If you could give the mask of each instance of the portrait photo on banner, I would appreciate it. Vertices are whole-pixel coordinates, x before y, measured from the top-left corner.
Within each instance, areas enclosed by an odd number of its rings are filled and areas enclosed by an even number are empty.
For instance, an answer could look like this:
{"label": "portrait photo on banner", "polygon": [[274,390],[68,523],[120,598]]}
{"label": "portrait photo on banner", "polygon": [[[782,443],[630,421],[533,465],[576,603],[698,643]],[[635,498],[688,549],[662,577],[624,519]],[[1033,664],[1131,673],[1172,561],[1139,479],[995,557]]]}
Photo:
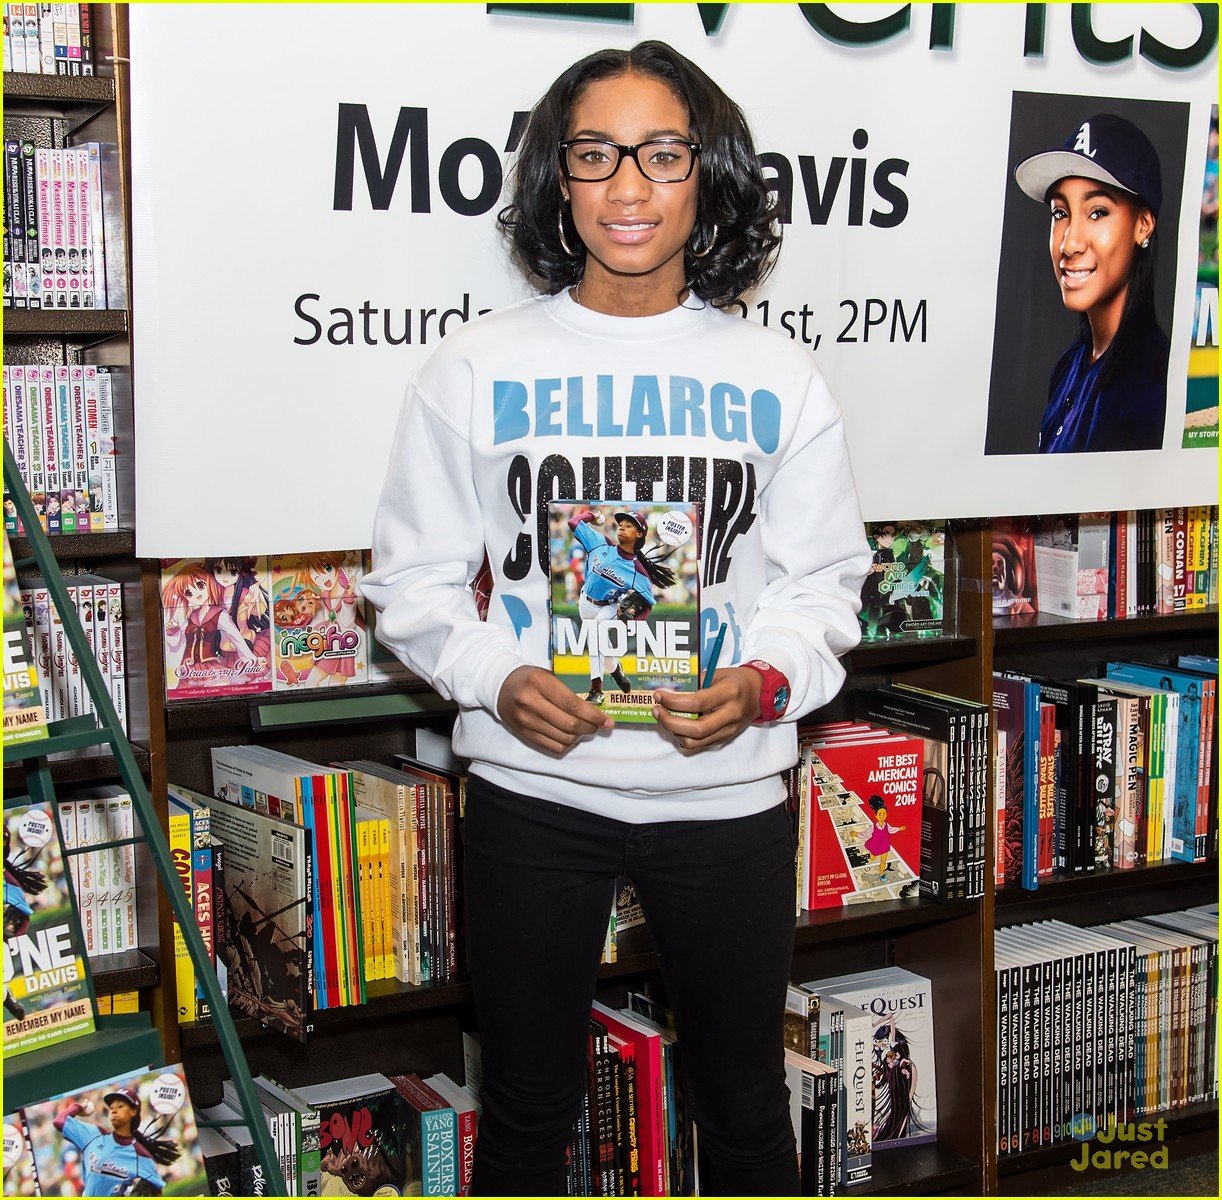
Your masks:
{"label": "portrait photo on banner", "polygon": [[1189,113],[1188,103],[1095,96],[1014,92],[1012,105],[984,454],[999,455],[1162,449],[1167,409],[1173,413],[1171,445],[1179,445],[1186,380],[1167,378],[1168,345],[1189,335],[1186,329],[1172,328]]}

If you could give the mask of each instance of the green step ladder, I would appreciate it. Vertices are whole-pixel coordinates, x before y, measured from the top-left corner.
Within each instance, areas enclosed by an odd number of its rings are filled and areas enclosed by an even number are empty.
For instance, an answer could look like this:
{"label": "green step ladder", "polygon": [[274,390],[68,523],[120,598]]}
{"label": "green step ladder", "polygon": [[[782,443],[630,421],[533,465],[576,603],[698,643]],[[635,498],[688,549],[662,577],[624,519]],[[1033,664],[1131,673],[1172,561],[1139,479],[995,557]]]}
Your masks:
{"label": "green step ladder", "polygon": [[[48,738],[4,748],[4,764],[23,762],[29,794],[4,797],[5,810],[35,803],[48,804],[63,842],[48,755],[97,746],[109,747],[133,804],[140,831],[131,837],[65,851],[67,855],[145,842],[209,1004],[216,1033],[238,1095],[271,1196],[287,1196],[284,1177],[236,1030],[209,955],[176,872],[148,790],[68,591],[62,574],[6,441],[4,448],[4,481],[33,554],[15,566],[37,564],[79,665],[95,714],[50,723]],[[5,1107],[11,1109],[165,1060],[162,1043],[145,1012],[98,1018],[96,1032],[3,1062]],[[66,874],[74,911],[80,914],[70,873]],[[91,972],[87,976],[90,999],[97,1011]]]}

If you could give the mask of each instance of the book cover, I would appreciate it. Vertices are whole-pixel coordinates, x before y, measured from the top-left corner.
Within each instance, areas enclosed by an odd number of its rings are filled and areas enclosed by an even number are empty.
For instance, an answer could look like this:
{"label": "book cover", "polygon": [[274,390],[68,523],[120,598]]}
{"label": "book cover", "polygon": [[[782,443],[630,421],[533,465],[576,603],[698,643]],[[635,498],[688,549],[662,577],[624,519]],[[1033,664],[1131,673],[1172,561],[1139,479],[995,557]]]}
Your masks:
{"label": "book cover", "polygon": [[16,1055],[88,1034],[94,1029],[95,1015],[89,992],[84,943],[67,876],[60,838],[50,806],[37,804],[9,809],[5,814],[5,885],[4,930],[5,940],[4,1055]]}
{"label": "book cover", "polygon": [[359,551],[334,552],[276,556],[270,560],[274,690],[281,691],[362,684],[368,681],[368,647],[364,603],[358,588],[363,573]]}
{"label": "book cover", "polygon": [[557,501],[549,504],[551,661],[554,674],[574,692],[596,704],[621,723],[653,724],[653,687],[694,692],[700,685],[698,568],[699,527],[695,504],[639,504],[632,507],[581,501]]}
{"label": "book cover", "polygon": [[208,1184],[195,1116],[182,1066],[174,1065],[125,1074],[24,1109],[43,1194],[61,1196],[134,1195],[205,1195]]}
{"label": "book cover", "polygon": [[406,1168],[409,1192],[420,1195],[456,1196],[458,1187],[458,1150],[456,1112],[415,1074],[389,1076],[407,1110],[405,1149]]}
{"label": "book cover", "polygon": [[842,1000],[865,1010],[873,1017],[872,1077],[873,1081],[873,1150],[937,1140],[937,1100],[931,980],[902,968],[893,967],[804,983],[805,989],[833,992]]}
{"label": "book cover", "polygon": [[3,1195],[8,1196],[34,1196],[41,1195],[32,1146],[24,1119],[20,1112],[4,1115],[3,1122],[4,1180]]}
{"label": "book cover", "polygon": [[322,1195],[359,1196],[408,1194],[405,1153],[407,1112],[395,1086],[384,1075],[371,1074],[293,1090],[299,1098],[319,1110]]}
{"label": "book cover", "polygon": [[937,637],[944,633],[944,600],[946,557],[946,522],[880,522],[867,524],[867,537],[874,558],[862,589],[862,607],[859,614],[863,641]]}
{"label": "book cover", "polygon": [[8,537],[6,533],[3,544],[4,626],[4,660],[3,743],[7,746],[35,741],[47,737],[47,726],[37,665],[32,649],[20,592],[17,581]]}
{"label": "book cover", "polygon": [[211,811],[211,830],[225,844],[226,895],[215,897],[216,907],[224,906],[228,940],[224,948],[230,1008],[304,1042],[311,1027],[313,975],[313,910],[310,877],[310,840],[303,827],[212,798],[205,798],[171,784],[171,789],[206,804]]}
{"label": "book cover", "polygon": [[167,701],[265,693],[272,690],[271,622],[266,558],[259,557],[164,560],[161,571],[161,603]]}
{"label": "book cover", "polygon": [[1036,568],[1034,546],[1034,532],[1030,518],[994,518],[992,529],[992,610],[994,618],[1031,614],[1038,611]]}
{"label": "book cover", "polygon": [[914,896],[919,892],[924,744],[920,738],[881,733],[874,740],[824,740],[813,744],[809,813],[812,824],[807,848],[812,857],[808,909]]}

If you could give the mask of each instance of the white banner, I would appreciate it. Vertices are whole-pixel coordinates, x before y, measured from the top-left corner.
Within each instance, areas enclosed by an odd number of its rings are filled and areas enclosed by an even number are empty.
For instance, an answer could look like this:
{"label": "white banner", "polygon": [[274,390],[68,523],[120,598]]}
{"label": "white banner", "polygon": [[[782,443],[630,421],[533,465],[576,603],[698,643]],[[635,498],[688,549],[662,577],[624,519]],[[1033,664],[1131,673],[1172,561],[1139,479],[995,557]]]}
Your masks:
{"label": "white banner", "polygon": [[[865,518],[870,520],[1148,507],[1217,501],[1217,457],[1206,436],[1183,449],[1206,151],[1217,78],[1217,8],[1210,5],[609,5],[592,20],[477,5],[157,5],[131,7],[137,553],[154,558],[366,547],[403,387],[447,329],[527,293],[510,264],[496,225],[516,122],[566,65],[595,49],[660,37],[696,61],[743,107],[789,215],[779,267],[745,313],[808,344],[842,404]],[[1171,344],[1162,450],[1039,455],[1035,441],[1053,364],[1074,334],[1049,263],[1047,212],[1016,189],[1011,158],[1038,119],[1055,145],[1091,114],[1116,111],[1153,128],[1166,194],[1160,215],[1159,320]],[[1201,336],[1216,346],[1216,267]],[[184,80],[210,81],[203,99],[184,101]],[[1027,260],[1029,279],[1008,273]]]}

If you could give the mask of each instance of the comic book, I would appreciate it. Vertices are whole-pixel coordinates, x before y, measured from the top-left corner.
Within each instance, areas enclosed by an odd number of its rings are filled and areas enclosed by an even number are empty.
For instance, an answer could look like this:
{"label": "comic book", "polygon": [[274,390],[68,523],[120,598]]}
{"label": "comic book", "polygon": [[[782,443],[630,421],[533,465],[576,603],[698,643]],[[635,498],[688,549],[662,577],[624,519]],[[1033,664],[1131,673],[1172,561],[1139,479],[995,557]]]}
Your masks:
{"label": "comic book", "polygon": [[25,1108],[25,1115],[39,1180],[44,1194],[58,1196],[139,1195],[208,1195],[208,1186],[195,1115],[181,1065],[155,1067],[115,1077]]}
{"label": "comic book", "polygon": [[170,784],[170,792],[204,804],[211,810],[211,831],[225,846],[225,894],[215,896],[217,910],[223,909],[228,941],[222,949],[227,976],[229,1008],[304,1042],[312,1026],[314,958],[313,949],[312,840],[308,830],[299,825]]}
{"label": "comic book", "polygon": [[368,679],[368,641],[364,605],[358,586],[362,576],[362,556],[358,550],[275,556],[271,561],[271,588],[274,691],[292,691],[366,683]]}
{"label": "comic book", "polygon": [[920,738],[877,731],[871,735],[821,736],[817,726],[807,736],[812,751],[806,846],[811,858],[806,909],[917,896],[919,890],[924,746]]}
{"label": "comic book", "polygon": [[33,1150],[22,1113],[17,1112],[4,1115],[4,1179],[3,1196],[36,1196],[41,1194],[35,1167]]}
{"label": "comic book", "polygon": [[34,804],[5,811],[4,902],[4,1053],[6,1057],[40,1048],[93,1032],[96,1015],[89,992],[84,944],[68,881],[60,838],[49,805]]}
{"label": "comic book", "polygon": [[47,725],[37,667],[30,643],[20,590],[17,583],[8,536],[5,534],[3,545],[4,627],[4,665],[3,742],[6,746],[33,741],[47,736]]}
{"label": "comic book", "polygon": [[550,602],[552,672],[573,691],[596,704],[620,723],[653,724],[654,687],[693,692],[700,686],[698,565],[699,513],[693,504],[606,504],[559,500],[549,504]]}
{"label": "comic book", "polygon": [[1029,517],[994,518],[992,532],[992,610],[994,618],[1034,614],[1038,610],[1037,587],[1033,524]]}
{"label": "comic book", "polygon": [[163,560],[161,574],[161,601],[167,701],[271,692],[271,625],[267,564],[264,557],[236,557],[232,558]]}
{"label": "comic book", "polygon": [[867,525],[867,538],[874,557],[862,589],[862,606],[859,616],[864,642],[901,639],[937,637],[944,635],[944,604],[946,561],[946,522],[878,522]]}

